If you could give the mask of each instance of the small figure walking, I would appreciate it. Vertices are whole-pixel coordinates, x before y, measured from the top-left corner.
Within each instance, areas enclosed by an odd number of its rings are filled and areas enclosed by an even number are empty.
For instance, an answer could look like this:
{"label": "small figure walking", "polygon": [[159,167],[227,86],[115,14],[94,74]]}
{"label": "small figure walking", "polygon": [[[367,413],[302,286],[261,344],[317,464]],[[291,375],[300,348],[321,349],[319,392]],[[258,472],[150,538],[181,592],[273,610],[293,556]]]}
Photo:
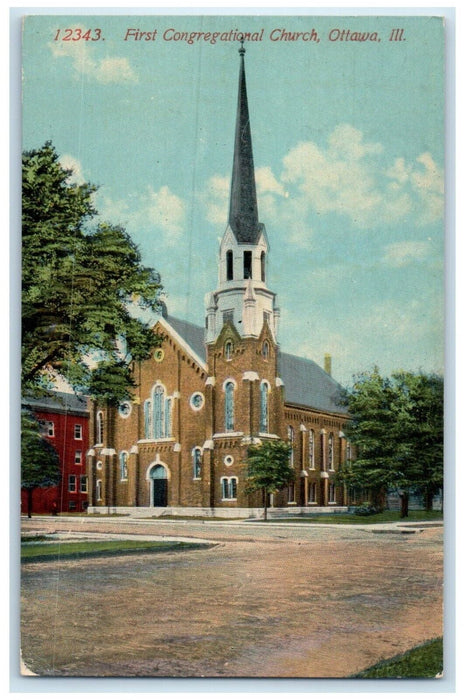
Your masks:
{"label": "small figure walking", "polygon": [[52,506],[52,514],[53,516],[57,516],[58,511],[57,502],[55,501],[53,501]]}

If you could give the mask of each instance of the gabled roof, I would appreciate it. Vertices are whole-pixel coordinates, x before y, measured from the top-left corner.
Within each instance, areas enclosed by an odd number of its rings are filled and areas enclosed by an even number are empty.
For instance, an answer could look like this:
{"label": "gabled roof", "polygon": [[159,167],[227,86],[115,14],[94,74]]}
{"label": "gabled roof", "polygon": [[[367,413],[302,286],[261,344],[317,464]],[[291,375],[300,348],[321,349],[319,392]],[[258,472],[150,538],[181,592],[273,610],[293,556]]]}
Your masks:
{"label": "gabled roof", "polygon": [[281,352],[278,357],[278,373],[284,384],[285,400],[287,404],[310,407],[324,411],[346,414],[346,409],[338,403],[341,387],[337,381],[328,374],[312,360]]}
{"label": "gabled roof", "polygon": [[52,396],[32,397],[23,397],[22,402],[22,406],[35,410],[39,410],[60,413],[69,413],[77,415],[87,416],[89,412],[88,409],[87,398],[78,396],[72,393],[58,392],[53,392]]}
{"label": "gabled roof", "polygon": [[[346,409],[338,404],[338,399],[341,388],[338,382],[323,370],[318,364],[311,360],[286,353],[279,352],[278,361],[278,375],[284,383],[285,403],[306,407],[310,407],[318,410],[346,414]],[[170,316],[166,319],[169,324],[204,362],[206,362],[206,347],[204,341],[204,328]]]}
{"label": "gabled roof", "polygon": [[205,332],[203,328],[192,323],[175,318],[171,316],[167,316],[165,320],[170,327],[177,333],[199,358],[204,364],[206,361]]}

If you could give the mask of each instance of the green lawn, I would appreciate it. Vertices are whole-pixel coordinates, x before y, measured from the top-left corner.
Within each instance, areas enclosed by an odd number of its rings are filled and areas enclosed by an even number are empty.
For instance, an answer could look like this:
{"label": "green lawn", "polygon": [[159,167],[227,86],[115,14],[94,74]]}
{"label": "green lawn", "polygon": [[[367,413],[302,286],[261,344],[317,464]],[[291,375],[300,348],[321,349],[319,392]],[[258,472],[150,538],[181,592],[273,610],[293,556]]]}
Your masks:
{"label": "green lawn", "polygon": [[442,638],[436,638],[410,650],[405,653],[383,661],[358,674],[354,675],[353,678],[434,678],[443,671],[443,642]]}
{"label": "green lawn", "polygon": [[287,518],[272,519],[268,520],[269,523],[284,522],[318,522],[328,524],[360,524],[400,522],[404,523],[420,521],[443,521],[443,514],[439,511],[431,511],[415,510],[409,512],[409,517],[401,519],[399,511],[385,511],[381,513],[365,516],[357,515],[352,513],[326,514],[313,514],[292,518]]}
{"label": "green lawn", "polygon": [[87,541],[77,542],[39,542],[35,540],[30,542],[23,541],[21,545],[21,558],[22,562],[31,561],[43,561],[55,559],[65,559],[83,557],[120,555],[134,553],[161,552],[210,547],[210,545],[203,543],[167,542],[141,541],[111,541],[91,542]]}

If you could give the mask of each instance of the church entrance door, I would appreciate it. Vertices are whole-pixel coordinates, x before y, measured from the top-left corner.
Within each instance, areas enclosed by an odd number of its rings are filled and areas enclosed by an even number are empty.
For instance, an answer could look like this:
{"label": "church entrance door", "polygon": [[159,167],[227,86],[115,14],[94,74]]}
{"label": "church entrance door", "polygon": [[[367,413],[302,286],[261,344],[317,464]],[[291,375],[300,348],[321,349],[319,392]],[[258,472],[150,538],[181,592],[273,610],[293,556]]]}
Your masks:
{"label": "church entrance door", "polygon": [[151,506],[156,507],[163,507],[167,506],[168,482],[166,469],[160,465],[156,465],[150,470],[151,490]]}

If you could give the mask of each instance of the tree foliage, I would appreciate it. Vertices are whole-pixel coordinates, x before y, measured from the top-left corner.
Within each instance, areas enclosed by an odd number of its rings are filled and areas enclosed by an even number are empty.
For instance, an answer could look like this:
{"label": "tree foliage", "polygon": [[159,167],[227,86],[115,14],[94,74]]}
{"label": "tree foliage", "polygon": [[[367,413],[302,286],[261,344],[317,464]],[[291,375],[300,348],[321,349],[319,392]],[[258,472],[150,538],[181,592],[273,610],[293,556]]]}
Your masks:
{"label": "tree foliage", "polygon": [[21,415],[21,487],[28,491],[28,516],[31,517],[32,493],[35,488],[57,485],[61,479],[61,474],[58,455],[54,447],[42,436],[39,423],[33,415],[27,410],[22,410]]}
{"label": "tree foliage", "polygon": [[443,378],[434,374],[396,372],[389,378],[382,377],[376,367],[372,372],[364,373],[357,378],[352,387],[344,392],[342,401],[352,418],[345,429],[347,437],[355,447],[356,457],[342,466],[338,477],[349,485],[369,489],[380,497],[389,488],[396,488],[403,497],[408,511],[408,494],[414,489],[423,493],[426,508],[431,508],[433,495],[443,484]]}
{"label": "tree foliage", "polygon": [[131,380],[128,370],[130,361],[145,358],[160,341],[149,326],[138,319],[134,309],[156,311],[161,287],[158,274],[142,265],[139,250],[122,227],[92,221],[97,213],[93,205],[93,198],[96,188],[89,183],[75,184],[72,171],[64,169],[52,144],[48,141],[41,149],[24,152],[23,157],[22,221],[22,370],[23,392],[30,393],[57,374],[62,374],[76,389],[98,397],[104,372],[106,380],[106,397],[116,403],[130,395]]}
{"label": "tree foliage", "polygon": [[247,456],[247,479],[245,493],[263,492],[264,516],[267,520],[267,508],[268,494],[278,491],[294,480],[294,471],[289,463],[292,446],[287,442],[280,440],[268,441],[258,444],[249,445]]}

